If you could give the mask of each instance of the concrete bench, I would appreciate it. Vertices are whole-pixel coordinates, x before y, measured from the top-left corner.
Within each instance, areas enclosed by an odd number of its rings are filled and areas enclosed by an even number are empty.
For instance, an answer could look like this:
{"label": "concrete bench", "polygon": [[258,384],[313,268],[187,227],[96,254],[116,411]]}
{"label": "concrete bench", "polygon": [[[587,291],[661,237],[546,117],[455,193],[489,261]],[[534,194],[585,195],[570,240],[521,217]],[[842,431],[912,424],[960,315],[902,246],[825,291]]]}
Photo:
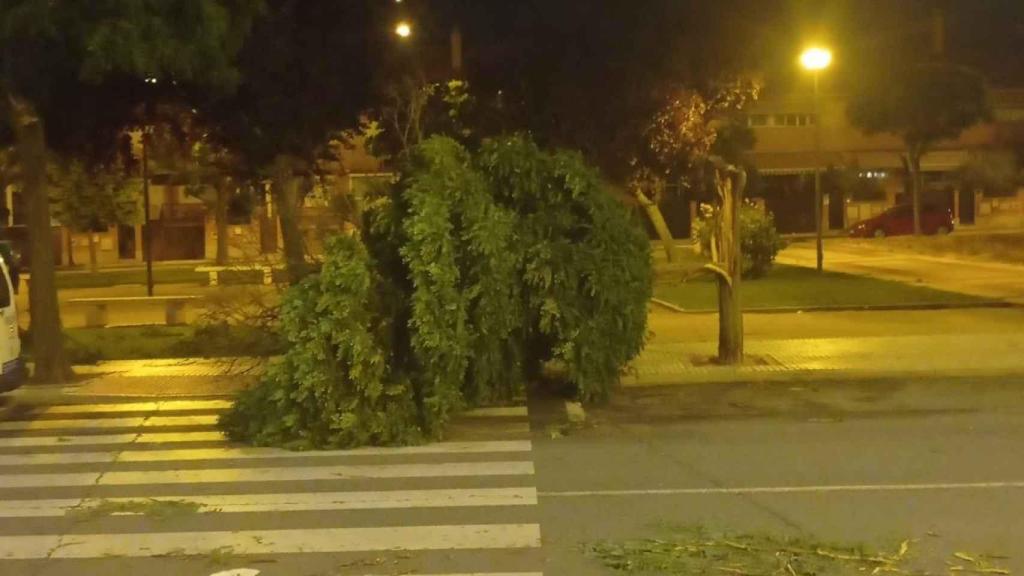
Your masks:
{"label": "concrete bench", "polygon": [[188,302],[199,299],[198,296],[145,296],[141,297],[122,297],[84,298],[68,299],[67,304],[86,306],[86,327],[105,327],[108,323],[108,306],[112,304],[125,303],[146,303],[153,302],[164,303],[166,308],[165,315],[165,321],[168,326],[182,325],[186,324],[185,307]]}
{"label": "concrete bench", "polygon": [[284,265],[272,265],[253,264],[249,265],[208,266],[202,266],[195,268],[196,272],[206,272],[209,276],[209,286],[219,286],[219,273],[226,271],[251,271],[258,270],[263,272],[263,285],[269,285],[273,284],[273,271],[284,269]]}

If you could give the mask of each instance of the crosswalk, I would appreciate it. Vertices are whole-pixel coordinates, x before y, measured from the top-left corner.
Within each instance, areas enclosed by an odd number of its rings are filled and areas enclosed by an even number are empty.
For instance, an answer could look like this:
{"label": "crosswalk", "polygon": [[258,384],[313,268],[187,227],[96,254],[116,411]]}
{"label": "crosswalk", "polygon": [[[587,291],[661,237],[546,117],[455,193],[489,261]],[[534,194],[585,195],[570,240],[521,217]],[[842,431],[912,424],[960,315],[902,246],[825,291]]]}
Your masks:
{"label": "crosswalk", "polygon": [[406,574],[442,576],[540,576],[543,561],[529,429],[524,407],[480,409],[454,423],[449,440],[424,446],[311,452],[245,447],[227,442],[216,429],[217,416],[230,405],[224,400],[128,401],[36,406],[0,423],[0,573],[6,576],[83,575],[204,575],[248,569],[263,576],[297,575],[379,576]]}

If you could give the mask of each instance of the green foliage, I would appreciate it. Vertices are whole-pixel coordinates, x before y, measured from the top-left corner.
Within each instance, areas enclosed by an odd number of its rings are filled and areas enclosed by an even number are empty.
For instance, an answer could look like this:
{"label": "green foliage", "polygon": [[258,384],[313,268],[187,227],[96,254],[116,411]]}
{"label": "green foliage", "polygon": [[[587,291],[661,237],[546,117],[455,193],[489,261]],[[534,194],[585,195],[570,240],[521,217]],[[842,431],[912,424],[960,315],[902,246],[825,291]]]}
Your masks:
{"label": "green foliage", "polygon": [[520,270],[527,321],[524,327],[531,374],[537,373],[536,363],[552,357],[564,363],[581,399],[591,401],[606,398],[624,366],[641,351],[646,334],[646,308],[651,292],[650,247],[645,235],[600,180],[598,173],[586,165],[578,154],[566,152],[547,154],[527,139],[516,137],[490,142],[481,150],[479,163],[500,203],[516,211],[523,259]]}
{"label": "green foliage", "polygon": [[73,161],[57,171],[54,192],[53,216],[60,222],[79,232],[100,232],[115,224],[124,223],[134,223],[138,216],[137,206],[141,191],[141,183],[113,170],[102,167],[87,167],[79,161]]}
{"label": "green foliage", "polygon": [[[854,575],[872,572],[889,572],[907,574],[928,573],[927,566],[921,563],[920,554],[911,552],[916,540],[893,541],[881,549],[874,549],[861,544],[836,544],[805,537],[789,537],[766,534],[716,532],[698,526],[663,530],[654,538],[621,542],[602,542],[588,546],[586,552],[617,573],[628,574],[732,574],[736,575],[785,574],[796,576],[825,575]],[[979,559],[965,555],[957,555],[957,564],[969,562],[974,566],[959,566],[967,571],[997,573],[1006,572],[989,562],[992,558],[981,555]]]}
{"label": "green foliage", "polygon": [[[747,202],[743,205],[740,211],[741,242],[743,262],[742,273],[744,278],[755,279],[764,276],[770,269],[779,251],[785,247],[785,240],[777,233],[773,215],[755,204]],[[702,253],[709,256],[711,252],[711,240],[717,220],[717,208],[709,205],[701,205],[702,216],[693,225],[693,237],[698,240]]]}
{"label": "green foliage", "polygon": [[515,274],[518,260],[514,246],[515,214],[496,205],[482,176],[472,167],[470,155],[450,138],[431,138],[415,149],[410,178],[405,183],[404,196],[409,212],[404,222],[405,243],[400,250],[412,280],[411,342],[421,368],[419,396],[423,402],[426,428],[436,434],[451,412],[460,408],[464,398],[474,401],[507,398],[522,385],[515,362],[515,351],[509,350],[512,333],[520,323]]}
{"label": "green foliage", "polygon": [[231,438],[248,440],[259,445],[285,445],[298,448],[347,447],[368,444],[386,445],[415,442],[421,438],[411,389],[406,378],[391,365],[385,337],[388,319],[381,316],[377,293],[378,280],[366,250],[357,239],[336,236],[327,244],[322,272],[290,288],[282,305],[282,330],[290,348],[282,361],[273,365],[261,383],[241,394],[233,409],[222,417],[221,424]]}
{"label": "green foliage", "polygon": [[244,393],[222,424],[232,437],[257,443],[310,447],[405,443],[441,436],[452,416],[467,405],[508,401],[521,394],[544,360],[554,359],[562,363],[582,399],[606,398],[626,363],[640,352],[646,333],[646,308],[651,292],[650,249],[644,234],[577,154],[544,152],[523,137],[491,142],[475,157],[451,138],[433,137],[411,150],[402,178],[389,190],[369,197],[362,242],[348,237],[330,240],[321,273],[290,289],[282,309],[283,331],[290,349],[259,386]]}

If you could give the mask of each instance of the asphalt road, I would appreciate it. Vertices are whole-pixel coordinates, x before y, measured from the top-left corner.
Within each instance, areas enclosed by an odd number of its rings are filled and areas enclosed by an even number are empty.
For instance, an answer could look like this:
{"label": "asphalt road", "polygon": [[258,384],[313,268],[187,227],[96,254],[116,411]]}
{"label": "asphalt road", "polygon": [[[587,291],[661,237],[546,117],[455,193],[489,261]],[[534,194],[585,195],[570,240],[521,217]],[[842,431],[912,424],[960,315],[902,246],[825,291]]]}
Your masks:
{"label": "asphalt road", "polygon": [[[876,247],[869,241],[851,241],[844,239],[826,239],[824,247],[824,266],[826,270],[855,274],[930,286],[940,289],[1024,303],[1024,266],[984,261],[924,255],[889,249],[880,244]],[[779,254],[777,261],[781,263],[810,267],[816,266],[816,254],[814,242],[802,241],[791,245]]]}
{"label": "asphalt road", "polygon": [[[310,454],[246,449],[223,442],[212,425],[223,405],[214,400],[149,402],[124,398],[54,409],[57,398],[6,415],[0,425],[0,574],[206,575],[232,568],[258,568],[262,576],[431,574],[435,575],[612,576],[583,551],[593,541],[654,536],[666,525],[701,525],[720,530],[806,536],[821,541],[889,546],[914,538],[913,552],[936,573],[947,573],[945,562],[953,551],[1009,555],[1002,565],[1017,574],[1024,570],[1024,378],[756,385],[729,384],[620,391],[609,405],[589,408],[587,424],[564,435],[551,433],[565,424],[564,401],[539,391],[530,397],[529,423],[517,412],[469,417],[452,430],[447,443],[405,451]],[[161,518],[145,514],[77,515],[67,511],[127,500],[147,506],[151,498],[182,501],[202,508]]]}
{"label": "asphalt road", "polygon": [[717,530],[804,536],[821,541],[891,547],[912,538],[914,553],[936,573],[947,573],[946,561],[954,551],[1008,554],[1005,566],[1018,575],[1024,568],[1024,409],[1023,379],[852,383],[823,386],[720,385],[622,394],[613,405],[589,411],[590,427],[553,440],[545,430],[558,415],[555,401],[533,405],[534,452],[547,574],[583,576],[612,574],[580,551],[593,541],[658,536],[661,526],[698,524]]}

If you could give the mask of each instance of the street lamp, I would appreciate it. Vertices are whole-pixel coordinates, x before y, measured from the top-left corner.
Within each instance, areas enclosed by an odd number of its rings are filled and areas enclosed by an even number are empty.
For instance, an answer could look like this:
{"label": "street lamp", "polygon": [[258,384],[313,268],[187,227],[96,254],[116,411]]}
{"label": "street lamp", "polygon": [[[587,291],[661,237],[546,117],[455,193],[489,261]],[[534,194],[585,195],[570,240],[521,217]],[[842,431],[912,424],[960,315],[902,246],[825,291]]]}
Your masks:
{"label": "street lamp", "polygon": [[394,30],[396,35],[402,38],[406,38],[410,37],[412,33],[412,29],[411,24],[406,21],[400,21],[396,26]]}
{"label": "street lamp", "polygon": [[814,136],[815,159],[814,166],[815,210],[816,250],[816,267],[819,272],[823,270],[823,245],[822,234],[823,202],[821,186],[821,175],[820,164],[821,149],[819,99],[819,76],[822,70],[828,68],[832,60],[832,54],[829,49],[818,47],[809,47],[800,56],[801,65],[813,75],[813,109],[815,131]]}

